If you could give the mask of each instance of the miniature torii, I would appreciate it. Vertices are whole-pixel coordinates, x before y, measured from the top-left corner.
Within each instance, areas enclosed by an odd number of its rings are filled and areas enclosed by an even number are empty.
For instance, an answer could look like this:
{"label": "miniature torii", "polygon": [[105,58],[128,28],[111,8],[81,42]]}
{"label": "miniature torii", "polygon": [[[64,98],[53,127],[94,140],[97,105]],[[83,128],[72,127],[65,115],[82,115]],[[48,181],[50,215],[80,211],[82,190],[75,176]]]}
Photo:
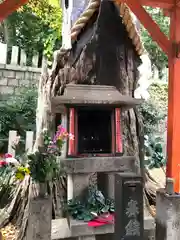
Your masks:
{"label": "miniature torii", "polygon": [[[175,192],[180,193],[180,105],[180,40],[180,0],[115,0],[116,2],[121,3],[126,3],[132,11],[141,22],[151,35],[152,39],[158,43],[158,44],[167,55],[168,56],[169,70],[169,78],[168,101],[168,118],[167,157],[168,155],[167,164],[167,168],[166,177],[174,179],[175,183]],[[169,38],[161,31],[159,27],[145,10],[143,7],[144,6],[158,7],[164,10],[164,13],[170,17],[170,34]],[[26,3],[29,0],[4,0],[0,5],[0,22],[19,7]]]}

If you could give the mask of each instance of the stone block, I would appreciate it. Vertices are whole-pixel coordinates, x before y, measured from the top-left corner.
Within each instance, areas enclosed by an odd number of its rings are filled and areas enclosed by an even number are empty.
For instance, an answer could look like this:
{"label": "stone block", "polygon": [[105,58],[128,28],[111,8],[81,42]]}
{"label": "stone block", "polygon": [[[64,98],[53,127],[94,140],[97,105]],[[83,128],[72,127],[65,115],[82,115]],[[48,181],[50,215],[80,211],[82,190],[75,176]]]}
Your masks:
{"label": "stone block", "polygon": [[24,72],[28,70],[28,67],[27,66],[23,66],[8,64],[6,64],[6,69],[16,71],[24,71]]}
{"label": "stone block", "polygon": [[90,175],[86,174],[73,174],[72,179],[73,177],[73,198],[78,196],[82,196],[82,198],[85,193],[84,191],[86,190],[89,185],[90,176],[92,175],[88,174]]}
{"label": "stone block", "polygon": [[37,80],[38,81],[39,81],[41,74],[39,73],[33,73],[33,79]]}
{"label": "stone block", "polygon": [[36,73],[40,73],[41,75],[41,68],[29,67],[28,66],[28,71],[31,72]]}
{"label": "stone block", "polygon": [[114,240],[114,234],[110,233],[106,234],[96,235],[96,240]]}
{"label": "stone block", "polygon": [[6,68],[6,64],[1,64],[0,62],[0,69],[3,70]]}
{"label": "stone block", "polygon": [[19,85],[19,81],[16,79],[8,79],[8,86],[18,86]]}
{"label": "stone block", "polygon": [[16,79],[24,80],[25,78],[25,72],[21,71],[17,71],[16,74]]}
{"label": "stone block", "polygon": [[14,88],[10,86],[0,86],[0,90],[1,94],[13,94],[14,92]]}
{"label": "stone block", "polygon": [[15,78],[15,71],[8,70],[4,70],[3,72],[3,76],[9,78]]}
{"label": "stone block", "polygon": [[90,235],[92,236],[84,236],[78,237],[78,240],[96,240],[96,239],[95,235]]}
{"label": "stone block", "polygon": [[30,81],[26,79],[27,80],[19,80],[19,86],[30,86]]}
{"label": "stone block", "polygon": [[30,86],[38,86],[38,81],[34,79],[33,79],[29,81],[30,83],[29,82]]}
{"label": "stone block", "polygon": [[179,240],[180,238],[180,195],[170,195],[165,192],[165,189],[161,189],[157,191],[156,204],[156,239],[161,240]]}
{"label": "stone block", "polygon": [[144,220],[143,212],[144,214],[143,203],[143,184],[142,177],[132,173],[120,173],[115,175],[115,207],[116,211],[115,218],[115,240],[123,239],[132,240],[130,239],[139,240],[144,240],[144,223],[143,218]]}
{"label": "stone block", "polygon": [[97,180],[98,188],[103,194],[106,198],[114,199],[114,179],[115,175],[114,177],[115,172],[113,173],[98,173],[97,176]]}
{"label": "stone block", "polygon": [[33,76],[33,73],[28,71],[29,72],[25,72],[25,80],[32,80]]}
{"label": "stone block", "polygon": [[3,86],[1,85],[6,86],[8,85],[8,79],[6,78],[0,78],[0,85]]}
{"label": "stone block", "polygon": [[80,173],[85,173],[104,172],[128,172],[126,171],[132,172],[136,172],[136,168],[135,163],[136,158],[134,157],[129,157],[123,156],[121,157],[92,157],[76,159],[74,158],[69,158],[65,160],[61,160],[64,166],[67,173],[73,173],[71,174]]}
{"label": "stone block", "polygon": [[22,91],[23,89],[23,87],[14,87],[14,93],[16,94]]}

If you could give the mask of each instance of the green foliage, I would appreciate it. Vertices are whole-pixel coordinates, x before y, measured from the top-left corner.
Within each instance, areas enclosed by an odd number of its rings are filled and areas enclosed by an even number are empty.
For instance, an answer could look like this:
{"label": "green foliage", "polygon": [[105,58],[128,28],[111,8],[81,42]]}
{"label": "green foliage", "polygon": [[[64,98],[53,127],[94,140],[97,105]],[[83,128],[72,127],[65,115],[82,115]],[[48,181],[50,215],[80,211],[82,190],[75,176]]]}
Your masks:
{"label": "green foliage", "polygon": [[4,21],[4,24],[1,24],[0,31],[1,31],[0,35],[5,35],[2,37],[9,46],[16,45],[20,47],[25,50],[28,55],[28,59],[31,59],[32,55],[38,53],[44,53],[50,60],[54,49],[60,46],[61,40],[62,11],[57,3],[59,1],[37,0],[30,0],[27,5],[25,5],[15,12]]}
{"label": "green foliage", "polygon": [[[34,181],[41,183],[44,183],[49,181],[53,181],[59,174],[63,173],[62,168],[61,170],[62,165],[63,164],[57,163],[57,158],[61,153],[62,144],[59,148],[56,143],[52,142],[50,135],[48,131],[44,131],[43,134],[43,143],[42,147],[37,148],[39,149],[34,153],[28,155],[28,164],[30,172],[30,175]],[[53,150],[52,152],[52,148],[53,146]]]}
{"label": "green foliage", "polygon": [[141,105],[140,110],[143,117],[144,129],[145,135],[149,135],[148,136],[157,132],[157,127],[161,120],[162,121],[163,121],[167,115],[167,109],[168,89],[168,85],[166,84],[164,84],[152,83],[148,90],[150,94],[150,98]]}
{"label": "green foliage", "polygon": [[[35,131],[36,127],[35,125],[36,123],[36,116],[37,94],[37,88],[33,87],[31,88],[26,88],[19,92],[16,96],[12,95],[12,96],[8,98],[8,101],[0,101],[0,138],[3,139],[7,139],[10,130],[16,130],[21,137],[25,139],[25,135],[26,131]],[[0,144],[0,151],[1,153],[3,148],[4,150],[5,142],[1,141]]]}
{"label": "green foliage", "polygon": [[155,138],[151,137],[149,138],[147,138],[145,142],[145,152],[147,159],[146,163],[147,167],[151,169],[152,168],[158,168],[164,166],[166,164],[166,160],[163,153],[162,143],[162,139],[158,137]]}
{"label": "green foliage", "polygon": [[15,186],[14,182],[12,180],[12,176],[13,174],[10,168],[11,167],[0,167],[0,209],[4,208],[4,207],[8,204],[6,203],[11,201],[13,196],[12,197],[13,190]]}
{"label": "green foliage", "polygon": [[33,13],[35,13],[37,17],[38,16],[45,26],[48,26],[48,32],[43,32],[44,36],[44,42],[43,40],[44,49],[44,53],[48,58],[50,60],[52,56],[53,50],[59,46],[60,46],[61,40],[62,17],[62,10],[59,5],[59,1],[57,0],[32,0],[28,3]]}
{"label": "green foliage", "polygon": [[[148,52],[152,63],[155,67],[156,66],[159,71],[160,76],[161,78],[161,73],[163,68],[167,67],[168,63],[166,54],[165,54],[157,44],[157,43],[153,41],[148,32],[143,27],[142,34],[142,38],[145,48]],[[159,26],[164,34],[168,36],[169,32],[169,18],[164,16],[164,15],[161,9],[156,8],[146,7],[147,12],[148,12]]]}
{"label": "green foliage", "polygon": [[38,150],[40,151],[35,152],[35,153],[28,156],[28,161],[30,172],[30,174],[33,180],[37,182],[42,183],[53,180],[56,176],[58,167],[58,165],[56,161],[56,157],[55,156],[51,156],[43,152],[45,151],[41,149]]}
{"label": "green foliage", "polygon": [[144,127],[144,131],[145,135],[149,135],[156,132],[158,124],[160,120],[164,119],[165,115],[157,106],[155,102],[151,100],[148,100],[141,105],[140,109],[143,119]]}
{"label": "green foliage", "polygon": [[148,90],[152,100],[153,100],[156,105],[156,108],[162,110],[160,111],[164,113],[164,115],[167,115],[168,96],[168,84],[166,83],[157,84],[159,83],[154,83],[152,84],[151,84]]}
{"label": "green foliage", "polygon": [[142,104],[140,109],[142,114],[143,118],[145,137],[145,154],[147,161],[144,163],[150,168],[156,167],[155,168],[163,166],[165,163],[165,159],[164,154],[162,149],[163,139],[155,136],[158,136],[158,126],[161,122],[165,121],[165,117],[167,116],[167,107],[168,89],[168,85],[166,84],[162,84],[154,83],[149,87],[150,99]]}
{"label": "green foliage", "polygon": [[86,190],[87,192],[88,193],[84,194],[86,196],[85,199],[77,198],[73,199],[68,202],[68,211],[69,213],[74,219],[88,221],[92,220],[95,217],[93,213],[99,215],[103,213],[114,212],[114,204],[113,200],[105,199],[105,198],[102,193],[93,186],[91,186]]}
{"label": "green foliage", "polygon": [[1,138],[6,137],[8,137],[9,130],[17,130],[19,135],[21,136],[25,136],[25,132],[29,130],[30,131],[34,131],[35,129],[36,112],[37,98],[37,88],[33,87],[31,88],[26,88],[22,89],[19,93],[8,98],[8,101],[1,101],[0,104],[0,121],[1,127],[0,136]]}
{"label": "green foliage", "polygon": [[[28,154],[24,150],[23,154],[21,150],[18,146],[19,143],[16,143],[14,147],[16,154],[16,156],[11,163],[7,161],[6,162],[6,157],[2,157],[3,161],[0,162],[0,179],[2,175],[3,177],[4,171],[9,169],[11,173],[15,178],[17,180],[23,180],[26,175],[30,175],[33,181],[40,183],[45,183],[49,181],[53,181],[56,177],[62,173],[64,174],[64,173],[61,168],[63,164],[57,163],[57,158],[61,153],[62,144],[61,147],[57,146],[55,141],[52,142],[49,134],[48,131],[44,131],[43,134],[43,142],[41,147],[39,147],[37,151],[30,154]],[[53,146],[53,150],[52,152],[52,148]],[[2,184],[1,181],[0,184]]]}

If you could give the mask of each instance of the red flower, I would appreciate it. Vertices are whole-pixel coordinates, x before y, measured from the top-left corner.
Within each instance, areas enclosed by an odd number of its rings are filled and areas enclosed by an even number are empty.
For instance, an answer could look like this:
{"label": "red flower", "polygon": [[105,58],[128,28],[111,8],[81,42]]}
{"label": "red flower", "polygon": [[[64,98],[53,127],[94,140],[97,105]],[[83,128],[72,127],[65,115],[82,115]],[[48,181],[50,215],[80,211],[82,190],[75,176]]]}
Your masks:
{"label": "red flower", "polygon": [[12,154],[6,153],[4,156],[4,158],[12,158],[13,157]]}
{"label": "red flower", "polygon": [[1,162],[0,160],[0,167],[3,167],[7,165],[8,163],[6,161],[2,160]]}

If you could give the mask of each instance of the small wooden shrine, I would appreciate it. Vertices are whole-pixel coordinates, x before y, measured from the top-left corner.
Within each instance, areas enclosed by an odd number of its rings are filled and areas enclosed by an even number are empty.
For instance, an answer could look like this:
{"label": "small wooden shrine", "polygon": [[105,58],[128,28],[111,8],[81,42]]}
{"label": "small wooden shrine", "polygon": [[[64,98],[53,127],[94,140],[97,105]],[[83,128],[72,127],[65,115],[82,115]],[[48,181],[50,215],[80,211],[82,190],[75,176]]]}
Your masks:
{"label": "small wooden shrine", "polygon": [[[63,95],[54,97],[52,100],[52,108],[56,116],[56,122],[58,126],[60,120],[65,128],[76,137],[73,139],[69,139],[69,141],[64,147],[62,156],[64,160],[64,164],[69,175],[68,188],[69,193],[68,198],[70,199],[76,195],[80,194],[82,184],[84,189],[88,184],[88,173],[100,172],[135,171],[135,156],[123,156],[123,141],[121,121],[121,112],[140,104],[141,100],[135,99],[126,95],[122,95],[114,86],[94,85],[84,85],[68,84],[65,89]],[[105,186],[102,188],[109,186],[112,189],[109,184],[105,185],[106,180],[101,178],[101,183]]]}
{"label": "small wooden shrine", "polygon": [[[68,145],[65,150],[65,157],[77,157],[100,156],[115,156],[123,154],[123,146],[121,130],[121,111],[131,108],[140,103],[140,101],[129,96],[123,96],[114,86],[92,85],[82,85],[68,84],[63,95],[53,98],[52,103],[56,113],[61,113],[63,110],[64,119],[62,119],[64,124],[66,122],[68,131],[75,136],[74,140],[70,138]],[[56,121],[60,122],[59,115],[57,115]]]}

